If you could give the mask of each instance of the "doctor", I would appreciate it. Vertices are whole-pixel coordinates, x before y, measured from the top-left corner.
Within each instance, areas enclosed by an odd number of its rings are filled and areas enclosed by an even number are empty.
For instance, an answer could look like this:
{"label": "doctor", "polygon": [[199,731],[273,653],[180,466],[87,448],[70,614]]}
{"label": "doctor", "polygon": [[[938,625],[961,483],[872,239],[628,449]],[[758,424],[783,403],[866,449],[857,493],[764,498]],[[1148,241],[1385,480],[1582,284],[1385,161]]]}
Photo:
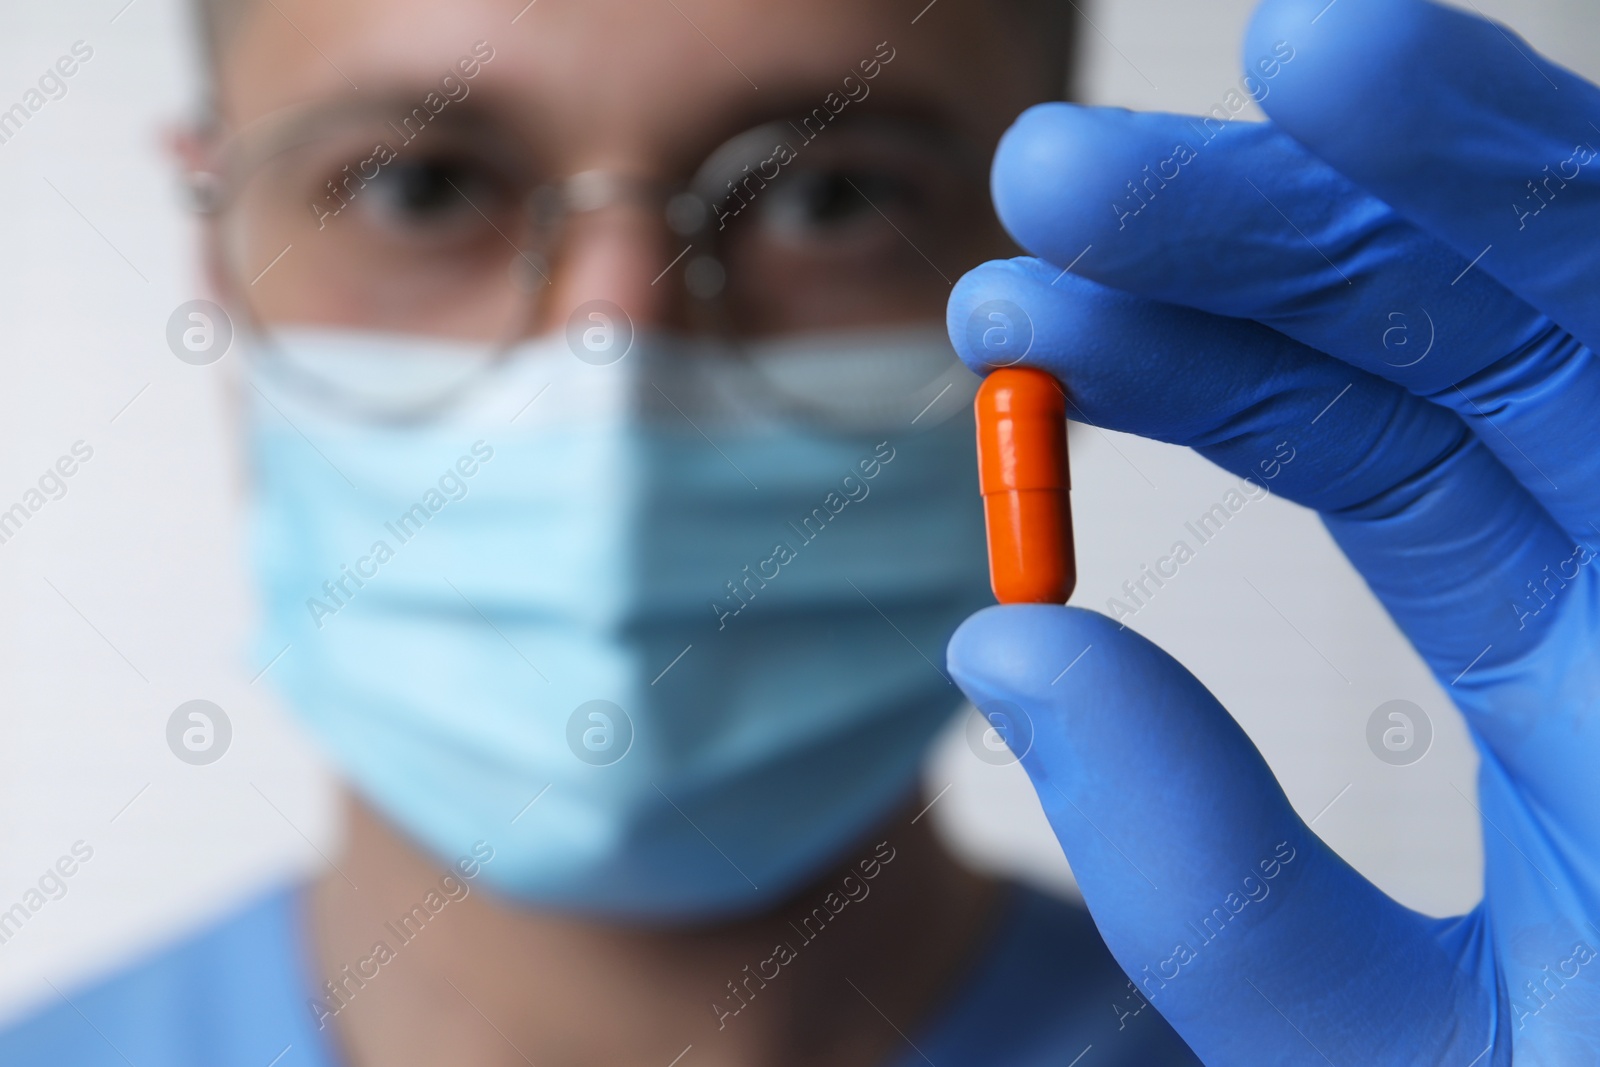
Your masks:
{"label": "doctor", "polygon": [[179,146],[205,225],[207,272],[235,325],[255,506],[251,550],[260,582],[266,675],[330,754],[350,786],[345,844],[316,883],[272,894],[0,1039],[4,1064],[303,1065],[723,1064],[1066,1063],[1092,1045],[1096,1063],[1183,1064],[1194,1058],[1112,961],[1084,910],[965,870],[937,842],[916,792],[925,747],[964,699],[944,668],[943,645],[988,596],[968,410],[977,379],[953,355],[941,320],[954,280],[1011,245],[988,204],[988,165],[1001,132],[1025,106],[1060,94],[1069,42],[1064,21],[1043,3],[895,5],[845,3],[214,0],[201,6],[212,70],[212,118]]}
{"label": "doctor", "polygon": [[[999,143],[992,188],[1004,227],[1035,256],[957,272],[1006,246],[985,208],[985,159],[1014,115],[1059,84],[1062,59],[1043,4],[889,9],[844,5],[462,4],[234,0],[209,6],[219,123],[184,146],[208,228],[209,271],[250,341],[243,393],[258,499],[254,540],[274,681],[331,753],[352,787],[347,845],[316,885],[274,895],[0,1039],[6,1063],[313,1064],[1138,1064],[1205,1063],[1592,1063],[1600,1036],[1595,696],[1596,364],[1599,92],[1487,22],[1418,0],[1268,0],[1245,43],[1254,78],[1276,78],[1266,126],[1049,105],[1028,110]],[[1387,900],[1309,832],[1227,712],[1175,661],[1102,615],[1047,605],[986,609],[965,400],[973,383],[926,328],[948,301],[948,334],[974,371],[1024,358],[1064,380],[1083,420],[1177,442],[1317,510],[1462,709],[1484,755],[1485,902],[1469,916],[1431,921]],[[960,699],[952,683],[1003,722],[1078,873],[1104,943],[1080,910],[965,872],[931,837],[912,793],[924,745]],[[1394,309],[1426,308],[1438,334],[1421,359],[1383,345]],[[1284,442],[1297,458],[1267,475]]]}

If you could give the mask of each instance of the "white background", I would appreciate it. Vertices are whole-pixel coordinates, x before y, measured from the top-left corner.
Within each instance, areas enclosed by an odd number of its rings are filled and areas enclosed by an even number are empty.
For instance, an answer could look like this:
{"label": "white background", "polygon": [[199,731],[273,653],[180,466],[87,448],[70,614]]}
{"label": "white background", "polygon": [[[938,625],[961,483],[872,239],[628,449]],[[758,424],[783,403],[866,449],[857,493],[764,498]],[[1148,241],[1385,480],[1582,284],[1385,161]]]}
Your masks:
{"label": "white background", "polygon": [[[165,322],[177,304],[201,294],[189,257],[190,225],[160,141],[164,127],[185,117],[194,80],[183,7],[167,0],[61,0],[0,10],[0,108],[9,107],[75,40],[87,41],[95,55],[0,153],[0,313],[5,359],[0,401],[0,510],[10,505],[80,438],[95,449],[62,498],[47,505],[0,553],[0,911],[10,906],[80,838],[95,856],[0,952],[0,1015],[10,1015],[67,988],[229,908],[266,881],[318,871],[337,843],[327,780],[293,723],[275,708],[245,656],[251,608],[239,551],[239,480],[218,371],[181,364],[164,345]],[[1238,716],[1279,774],[1292,801],[1336,849],[1403,902],[1440,915],[1466,909],[1478,898],[1481,860],[1474,811],[1451,784],[1471,795],[1475,760],[1448,703],[1311,517],[1274,499],[1249,505],[1134,622],[1190,666]],[[1100,607],[1233,483],[1188,453],[1089,431],[1076,435],[1073,463],[1083,584],[1077,602]],[[1237,0],[1110,0],[1085,6],[1082,95],[1092,103],[1205,111],[1237,83],[1234,57],[1250,4]],[[980,764],[953,730],[929,767],[930,797],[947,787],[932,814],[975,860],[1060,886],[1071,879],[1021,772]],[[1559,61],[1600,76],[1600,24],[1590,0],[1479,0]],[[1387,767],[1367,751],[1363,728],[1373,708],[1394,697],[1421,704],[1437,728],[1433,751],[1413,767]],[[164,724],[176,705],[200,697],[225,707],[236,731],[228,756],[209,768],[183,765],[165,747]]]}

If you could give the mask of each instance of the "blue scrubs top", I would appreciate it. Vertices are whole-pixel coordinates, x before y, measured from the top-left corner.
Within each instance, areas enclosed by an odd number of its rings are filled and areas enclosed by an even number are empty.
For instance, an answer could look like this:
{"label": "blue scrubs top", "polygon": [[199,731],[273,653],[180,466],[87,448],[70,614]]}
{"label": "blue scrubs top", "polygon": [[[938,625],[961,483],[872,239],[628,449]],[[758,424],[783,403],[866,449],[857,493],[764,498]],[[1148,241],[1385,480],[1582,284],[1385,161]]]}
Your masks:
{"label": "blue scrubs top", "polygon": [[[67,992],[43,1011],[0,1034],[0,1065],[24,1067],[342,1067],[328,1030],[319,1032],[311,1008],[313,967],[303,945],[302,889],[290,888],[267,895],[220,922],[87,990]],[[1026,888],[1012,886],[1005,914],[968,975],[920,1032],[914,1032],[889,1067],[1081,1067],[1164,1067],[1200,1063],[1151,1006],[1139,997],[1107,951],[1084,909]]]}

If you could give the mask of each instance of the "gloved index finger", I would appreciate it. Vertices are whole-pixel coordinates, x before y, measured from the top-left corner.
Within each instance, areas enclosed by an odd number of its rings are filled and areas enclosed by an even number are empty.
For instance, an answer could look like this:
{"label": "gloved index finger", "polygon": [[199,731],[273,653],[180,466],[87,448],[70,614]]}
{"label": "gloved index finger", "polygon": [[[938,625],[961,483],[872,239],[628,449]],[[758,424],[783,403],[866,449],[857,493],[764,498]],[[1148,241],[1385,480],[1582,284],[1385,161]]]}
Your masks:
{"label": "gloved index finger", "polygon": [[[1139,295],[1233,317],[1254,319],[1424,396],[1456,384],[1549,327],[1548,319],[1482,272],[1461,273],[1467,262],[1446,245],[1417,229],[1270,123],[1219,122],[1217,118],[1050,104],[1025,111],[1004,137],[995,160],[993,182],[997,210],[1012,235],[1029,250],[1084,277]],[[1433,359],[1416,359],[1427,343],[1404,352],[1405,314],[1422,323],[1424,307],[1435,323]],[[1296,61],[1292,49],[1280,69]]]}
{"label": "gloved index finger", "polygon": [[[1325,163],[1273,125],[1057,104],[1031,109],[1006,134],[995,164],[996,202],[1002,218],[1021,244],[1078,274],[1135,294],[1262,323],[1356,367],[1379,375],[1456,411],[1573,535],[1588,540],[1600,530],[1600,451],[1572,448],[1575,434],[1600,406],[1600,361],[1551,319]],[[1277,66],[1280,80],[1300,57],[1287,48]],[[1274,80],[1257,83],[1269,100]]]}
{"label": "gloved index finger", "polygon": [[[1259,325],[1141,299],[1097,284],[1036,260],[987,263],[964,276],[952,293],[948,319],[957,352],[977,371],[1020,358],[1051,373],[1066,386],[1070,418],[1192,448],[1254,485],[1318,510],[1358,569],[1428,662],[1445,678],[1453,677],[1491,641],[1496,648],[1480,664],[1519,654],[1543,629],[1520,628],[1506,604],[1545,560],[1564,556],[1570,545],[1546,513],[1453,414]],[[996,308],[1024,326],[998,348],[991,344]]]}
{"label": "gloved index finger", "polygon": [[1594,348],[1600,342],[1600,89],[1543,57],[1508,29],[1471,13],[1418,0],[1268,0],[1259,9],[1247,37],[1247,56],[1278,40],[1293,39],[1298,54],[1261,104],[1274,121],[1338,170],[1450,246]]}

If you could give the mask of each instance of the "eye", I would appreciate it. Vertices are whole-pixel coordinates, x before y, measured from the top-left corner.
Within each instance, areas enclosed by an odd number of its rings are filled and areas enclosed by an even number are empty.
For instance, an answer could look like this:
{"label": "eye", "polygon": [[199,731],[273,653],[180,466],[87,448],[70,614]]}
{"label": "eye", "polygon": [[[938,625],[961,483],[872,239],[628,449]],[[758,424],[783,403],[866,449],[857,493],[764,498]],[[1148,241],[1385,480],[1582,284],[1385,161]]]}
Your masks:
{"label": "eye", "polygon": [[915,205],[919,198],[911,184],[888,172],[864,169],[816,170],[812,169],[782,175],[762,191],[763,199],[757,206],[763,223],[789,238],[820,237],[872,221],[881,221],[880,211],[891,217]]}
{"label": "eye", "polygon": [[380,166],[376,177],[365,178],[366,184],[355,191],[356,205],[370,223],[399,237],[431,237],[448,236],[490,226],[488,221],[503,217],[511,198],[503,183],[483,164],[464,156],[436,156],[411,159],[401,157]]}

